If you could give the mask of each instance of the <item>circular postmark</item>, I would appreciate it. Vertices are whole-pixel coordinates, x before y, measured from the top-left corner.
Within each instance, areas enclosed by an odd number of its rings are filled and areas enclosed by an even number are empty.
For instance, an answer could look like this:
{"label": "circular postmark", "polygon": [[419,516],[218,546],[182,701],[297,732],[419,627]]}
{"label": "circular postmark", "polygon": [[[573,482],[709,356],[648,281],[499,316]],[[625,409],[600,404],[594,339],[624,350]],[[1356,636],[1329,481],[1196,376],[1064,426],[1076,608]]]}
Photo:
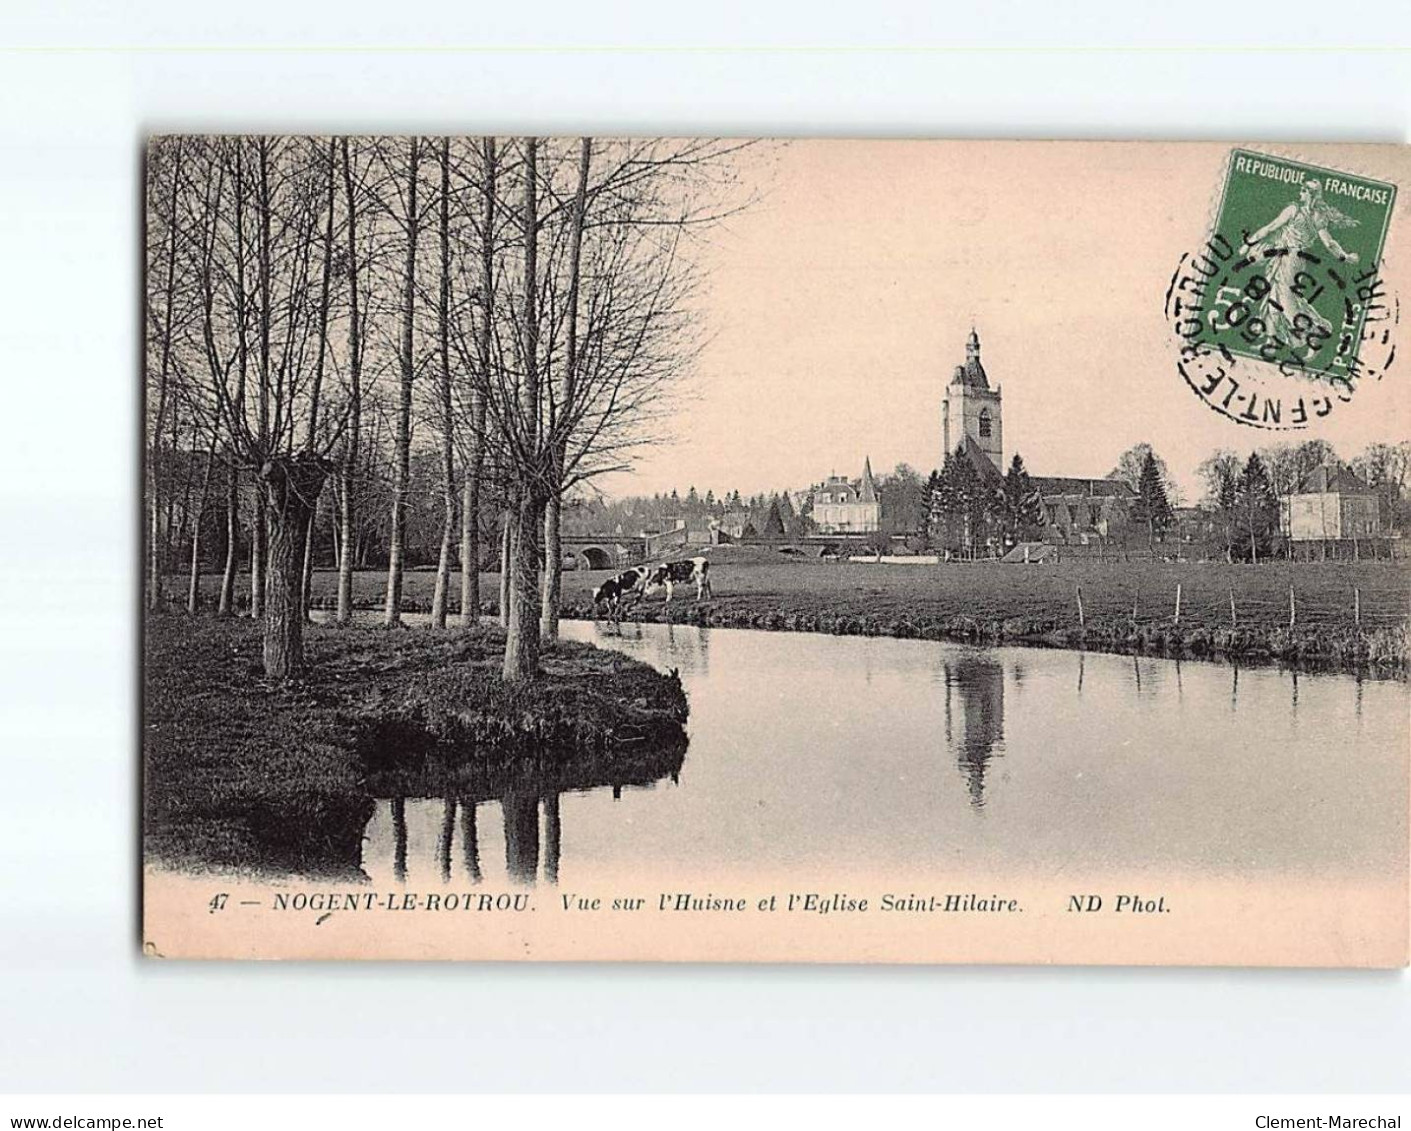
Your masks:
{"label": "circular postmark", "polygon": [[1232,155],[1214,232],[1199,250],[1182,255],[1165,293],[1165,314],[1179,341],[1178,372],[1193,392],[1213,410],[1242,425],[1273,430],[1308,428],[1351,401],[1362,382],[1380,380],[1395,362],[1399,303],[1383,279],[1381,254],[1395,194],[1394,186],[1237,150]]}

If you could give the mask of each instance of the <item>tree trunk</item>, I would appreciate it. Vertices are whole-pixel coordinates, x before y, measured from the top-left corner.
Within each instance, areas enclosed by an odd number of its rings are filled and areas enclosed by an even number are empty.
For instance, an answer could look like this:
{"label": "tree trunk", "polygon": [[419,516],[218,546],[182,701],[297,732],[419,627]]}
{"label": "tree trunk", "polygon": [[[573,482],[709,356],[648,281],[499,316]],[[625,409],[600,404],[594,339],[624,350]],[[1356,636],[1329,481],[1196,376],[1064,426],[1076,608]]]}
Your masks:
{"label": "tree trunk", "polygon": [[270,523],[268,603],[264,620],[263,657],[266,678],[285,679],[298,675],[303,666],[303,612],[301,604],[301,569],[305,534],[328,470],[322,460],[302,451],[293,456],[278,456],[266,461],[260,472],[260,484],[268,499]]}
{"label": "tree trunk", "polygon": [[257,490],[252,526],[250,582],[251,586],[251,602],[250,617],[258,620],[263,616],[266,585],[266,558],[268,523],[267,504],[264,492]]}
{"label": "tree trunk", "polygon": [[[342,556],[340,532],[340,525],[336,515],[330,515],[329,529],[330,537],[330,559],[336,566],[341,564]],[[341,500],[334,501],[341,506]]]}
{"label": "tree trunk", "polygon": [[539,538],[544,519],[545,504],[525,490],[515,513],[508,624],[502,677],[506,682],[528,681],[537,678],[541,643],[539,631],[541,562]]}
{"label": "tree trunk", "polygon": [[349,371],[350,379],[348,437],[340,474],[337,620],[338,624],[349,624],[352,618],[352,578],[357,546],[354,488],[360,444],[361,424],[361,351],[360,298],[358,284],[356,232],[357,213],[347,137],[340,140],[347,211],[347,244],[350,312],[349,323]]}
{"label": "tree trunk", "polygon": [[489,384],[492,321],[494,312],[494,222],[496,203],[495,174],[495,142],[493,137],[484,138],[483,215],[481,233],[481,320],[477,337],[481,387],[471,387],[472,419],[469,439],[469,465],[463,500],[461,558],[461,625],[468,628],[477,622],[480,610],[479,572],[480,568],[479,513],[485,447],[486,397]]}
{"label": "tree trunk", "polygon": [[[191,458],[184,461],[185,469],[182,479],[182,495],[179,507],[176,503],[174,491],[168,494],[166,506],[166,521],[163,546],[163,569],[168,568],[173,558],[175,549],[184,545],[190,523],[190,502],[195,478],[194,474],[195,464]],[[180,450],[178,406],[174,403],[172,414],[172,453]],[[191,452],[193,456],[199,437],[199,429],[193,425]]]}
{"label": "tree trunk", "polygon": [[545,507],[544,536],[544,580],[539,631],[543,640],[552,640],[558,637],[562,566],[561,515],[561,500],[557,497],[551,497]]}
{"label": "tree trunk", "polygon": [[300,605],[302,618],[308,621],[311,602],[311,586],[313,567],[313,547],[317,513],[316,509],[309,515],[304,534],[304,547],[300,575]]}
{"label": "tree trunk", "polygon": [[407,193],[406,255],[404,265],[400,357],[400,399],[397,423],[395,477],[393,491],[385,613],[385,622],[389,627],[400,624],[405,547],[405,506],[410,477],[409,461],[413,380],[415,375],[414,340],[413,336],[414,324],[416,253],[418,223],[417,188],[420,139],[413,137],[409,142],[409,159]]}
{"label": "tree trunk", "polygon": [[[337,142],[330,138],[327,159],[325,226],[322,253],[323,257],[318,315],[318,346],[313,383],[309,401],[309,413],[305,446],[309,452],[316,451],[322,385],[328,345],[328,323],[331,301],[337,157]],[[301,616],[307,620],[309,612],[313,558],[314,527],[317,515],[316,509],[310,514],[304,534],[304,550],[301,571],[300,598]]]}
{"label": "tree trunk", "polygon": [[[270,139],[262,136],[257,139],[258,173],[257,289],[259,297],[258,331],[259,335],[258,452],[260,459],[270,459],[272,441],[270,416],[272,389],[271,363],[273,240],[271,228],[272,201],[269,174]],[[258,620],[263,616],[267,585],[266,571],[267,567],[269,528],[268,506],[265,491],[256,489],[251,564],[251,617]]]}
{"label": "tree trunk", "polygon": [[206,512],[218,441],[218,429],[213,427],[211,442],[203,475],[201,489],[193,527],[190,571],[187,602],[187,610],[190,615],[198,612],[200,605],[200,564],[202,536],[202,529]]}
{"label": "tree trunk", "polygon": [[161,512],[157,475],[155,471],[160,445],[158,441],[153,446],[149,455],[149,497],[150,503],[148,557],[149,570],[148,605],[149,610],[156,611],[160,607],[164,594],[164,580],[161,556],[161,541],[160,534]]}
{"label": "tree trunk", "polygon": [[446,490],[444,504],[445,512],[431,612],[431,626],[436,629],[445,629],[447,622],[448,591],[450,583],[451,559],[453,551],[456,519],[454,490]]}
{"label": "tree trunk", "polygon": [[238,470],[231,455],[226,453],[231,462],[228,468],[227,489],[226,531],[227,535],[226,555],[218,603],[218,616],[228,616],[234,613],[233,607],[239,547],[239,503]]}
{"label": "tree trunk", "polygon": [[339,564],[336,619],[338,624],[349,624],[352,618],[352,582],[356,549],[354,525],[352,468],[346,457],[341,472],[339,527]]}
{"label": "tree trunk", "polygon": [[505,683],[531,681],[537,677],[540,639],[539,541],[545,498],[538,476],[543,469],[539,440],[540,399],[538,362],[537,247],[537,139],[525,140],[525,184],[523,206],[523,227],[525,240],[523,310],[523,371],[518,408],[520,441],[519,466],[514,469],[519,479],[515,513],[515,526],[506,645],[502,674]]}
{"label": "tree trunk", "polygon": [[461,522],[461,588],[460,625],[465,628],[472,627],[478,619],[480,599],[479,588],[479,536],[478,525],[479,491],[478,474],[473,472],[466,479],[463,490]]}
{"label": "tree trunk", "polygon": [[509,623],[510,588],[511,583],[514,516],[514,511],[506,510],[503,515],[500,560],[499,595],[498,615],[501,627],[507,628]]}
{"label": "tree trunk", "polygon": [[443,528],[431,617],[433,628],[444,629],[446,625],[451,562],[456,531],[456,497],[453,440],[450,362],[450,304],[451,300],[449,212],[449,137],[443,137],[440,156],[441,180],[439,221],[440,253],[440,284],[438,310],[438,330],[440,361],[440,390],[442,425],[442,453]]}

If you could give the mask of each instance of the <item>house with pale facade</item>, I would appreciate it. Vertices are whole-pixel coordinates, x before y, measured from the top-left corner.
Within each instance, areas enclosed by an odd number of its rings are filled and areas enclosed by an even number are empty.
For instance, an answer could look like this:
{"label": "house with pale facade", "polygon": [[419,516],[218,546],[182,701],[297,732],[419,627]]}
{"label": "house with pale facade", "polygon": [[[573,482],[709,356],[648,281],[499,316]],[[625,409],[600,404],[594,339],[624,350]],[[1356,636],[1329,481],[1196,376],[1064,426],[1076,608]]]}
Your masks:
{"label": "house with pale facade", "polygon": [[1375,538],[1381,535],[1379,501],[1376,492],[1344,465],[1326,465],[1316,469],[1303,479],[1295,491],[1280,501],[1282,532],[1294,543],[1321,542],[1325,543],[1346,542]]}
{"label": "house with pale facade", "polygon": [[811,489],[809,496],[812,518],[819,533],[867,533],[876,531],[880,528],[881,507],[870,465],[870,458],[866,458],[861,479],[851,480],[835,474]]}

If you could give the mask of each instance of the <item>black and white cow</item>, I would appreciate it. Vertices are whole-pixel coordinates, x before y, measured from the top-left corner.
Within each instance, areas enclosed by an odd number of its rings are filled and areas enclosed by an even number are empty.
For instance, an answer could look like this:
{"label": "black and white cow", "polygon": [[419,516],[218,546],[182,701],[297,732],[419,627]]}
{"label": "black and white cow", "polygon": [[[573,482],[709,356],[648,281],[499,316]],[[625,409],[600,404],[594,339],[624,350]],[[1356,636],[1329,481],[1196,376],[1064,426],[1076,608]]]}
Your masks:
{"label": "black and white cow", "polygon": [[651,569],[643,588],[646,595],[660,588],[665,588],[667,605],[671,601],[674,585],[693,582],[696,586],[696,598],[699,602],[712,594],[709,576],[709,561],[703,556],[662,563]]}
{"label": "black and white cow", "polygon": [[595,609],[604,603],[610,613],[620,612],[624,598],[634,594],[641,597],[649,570],[643,567],[634,567],[605,580],[593,593],[593,605]]}

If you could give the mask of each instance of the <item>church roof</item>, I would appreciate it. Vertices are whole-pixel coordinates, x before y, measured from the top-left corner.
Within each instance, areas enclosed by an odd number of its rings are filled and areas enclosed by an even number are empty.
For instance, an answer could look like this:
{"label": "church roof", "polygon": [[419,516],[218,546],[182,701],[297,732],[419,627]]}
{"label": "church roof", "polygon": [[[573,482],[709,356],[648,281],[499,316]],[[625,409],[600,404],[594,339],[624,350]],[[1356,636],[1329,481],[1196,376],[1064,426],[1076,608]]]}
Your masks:
{"label": "church roof", "polygon": [[1091,479],[1067,477],[1031,476],[1032,485],[1043,496],[1070,496],[1135,498],[1136,492],[1123,480],[1103,478]]}
{"label": "church roof", "polygon": [[963,454],[979,474],[982,479],[989,483],[997,484],[1003,481],[1003,475],[973,437],[967,433],[962,444]]}
{"label": "church roof", "polygon": [[988,378],[980,359],[980,344],[976,331],[972,329],[966,344],[966,364],[956,367],[952,383],[957,383],[984,390],[989,390]]}

